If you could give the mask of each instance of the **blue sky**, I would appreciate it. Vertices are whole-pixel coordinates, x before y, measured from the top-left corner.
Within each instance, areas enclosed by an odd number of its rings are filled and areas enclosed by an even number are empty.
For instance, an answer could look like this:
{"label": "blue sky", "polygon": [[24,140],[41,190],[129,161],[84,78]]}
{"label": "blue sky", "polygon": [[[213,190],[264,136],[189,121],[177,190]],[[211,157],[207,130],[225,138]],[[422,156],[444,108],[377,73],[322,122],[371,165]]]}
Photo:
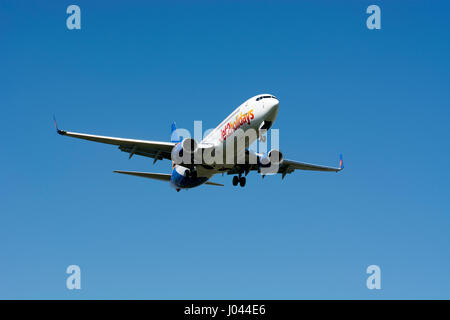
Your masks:
{"label": "blue sky", "polygon": [[[337,3],[333,1],[129,1],[122,3],[107,1],[1,1],[0,6],[0,88],[2,152],[0,178],[0,298],[67,299],[123,298],[174,299],[343,299],[450,298],[450,207],[449,94],[450,61],[448,3],[443,1],[350,1]],[[223,188],[205,186],[178,193],[161,182],[113,174],[113,169],[170,172],[169,161],[152,164],[152,160],[136,156],[131,159],[115,147],[61,137],[55,134],[51,116],[55,113],[62,129],[97,134],[164,141],[169,139],[171,122],[192,130],[194,120],[202,120],[205,128],[214,127],[245,99],[268,91],[280,99],[280,112],[274,127],[280,129],[280,147],[287,158],[327,165],[337,165],[339,152],[344,154],[346,169],[341,173],[294,172],[281,182],[281,177],[249,176],[245,189],[231,186],[231,176],[213,178],[227,185]],[[67,265],[81,266],[82,290],[69,292],[65,286]],[[82,30],[70,31],[66,28],[66,7],[78,3],[82,13]],[[371,3],[381,6],[382,30],[371,31],[366,28],[366,9]],[[366,267],[373,264],[381,266],[382,290],[366,289]]]}

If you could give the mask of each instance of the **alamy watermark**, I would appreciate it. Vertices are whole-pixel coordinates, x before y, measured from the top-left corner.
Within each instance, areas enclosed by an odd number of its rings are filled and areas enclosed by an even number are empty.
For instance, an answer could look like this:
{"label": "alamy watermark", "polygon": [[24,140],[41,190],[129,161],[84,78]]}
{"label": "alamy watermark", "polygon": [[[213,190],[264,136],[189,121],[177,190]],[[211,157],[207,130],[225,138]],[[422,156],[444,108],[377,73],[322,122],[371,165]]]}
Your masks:
{"label": "alamy watermark", "polygon": [[[225,131],[219,128],[207,130],[203,135],[201,121],[194,121],[194,133],[192,136],[189,130],[180,128],[175,130],[172,134],[171,141],[178,141],[171,153],[171,158],[174,164],[183,165],[200,164],[209,166],[222,165],[237,165],[247,166],[258,165],[262,174],[268,174],[277,173],[282,159],[279,143],[279,129],[273,129],[269,131],[265,129],[258,130],[253,128],[241,129],[239,124],[230,128],[226,127]],[[270,139],[270,149],[268,145]]]}
{"label": "alamy watermark", "polygon": [[81,288],[81,270],[79,266],[77,265],[69,265],[66,270],[66,273],[70,275],[67,277],[66,282],[66,288],[70,290],[75,290],[73,289],[80,290]]}
{"label": "alamy watermark", "polygon": [[79,6],[77,5],[69,5],[66,10],[66,13],[71,15],[68,18],[67,16],[66,25],[69,30],[71,30],[75,29],[80,30],[81,28],[81,10]]}
{"label": "alamy watermark", "polygon": [[366,279],[366,285],[369,290],[371,290],[375,289],[380,290],[381,288],[381,268],[377,265],[371,265],[367,267],[366,272],[366,273],[371,275]]}
{"label": "alamy watermark", "polygon": [[379,6],[375,5],[371,5],[367,7],[366,12],[366,13],[371,15],[366,19],[366,25],[369,30],[375,30],[373,29],[380,30],[381,28],[381,10]]}

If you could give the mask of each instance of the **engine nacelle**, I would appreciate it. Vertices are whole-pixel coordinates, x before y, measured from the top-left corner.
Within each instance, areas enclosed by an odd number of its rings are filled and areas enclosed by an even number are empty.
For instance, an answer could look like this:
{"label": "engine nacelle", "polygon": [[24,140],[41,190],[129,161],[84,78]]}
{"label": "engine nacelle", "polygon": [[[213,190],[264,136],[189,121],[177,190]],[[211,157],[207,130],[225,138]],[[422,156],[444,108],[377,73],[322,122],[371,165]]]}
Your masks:
{"label": "engine nacelle", "polygon": [[190,138],[185,138],[181,143],[183,155],[187,155],[193,157],[196,152],[197,152],[198,148],[197,142],[194,139]]}
{"label": "engine nacelle", "polygon": [[260,159],[260,165],[263,167],[275,166],[279,166],[282,163],[283,159],[283,155],[279,150],[273,149],[272,149],[265,155]]}
{"label": "engine nacelle", "polygon": [[283,156],[281,152],[278,150],[273,149],[259,159],[259,171],[263,176],[265,175],[269,175],[278,173],[279,171],[280,166],[283,160]]}
{"label": "engine nacelle", "polygon": [[196,141],[194,139],[190,138],[185,138],[182,142],[176,145],[175,146],[172,151],[172,161],[173,161],[177,164],[191,164],[193,163],[194,155],[197,153],[198,149],[198,145]]}

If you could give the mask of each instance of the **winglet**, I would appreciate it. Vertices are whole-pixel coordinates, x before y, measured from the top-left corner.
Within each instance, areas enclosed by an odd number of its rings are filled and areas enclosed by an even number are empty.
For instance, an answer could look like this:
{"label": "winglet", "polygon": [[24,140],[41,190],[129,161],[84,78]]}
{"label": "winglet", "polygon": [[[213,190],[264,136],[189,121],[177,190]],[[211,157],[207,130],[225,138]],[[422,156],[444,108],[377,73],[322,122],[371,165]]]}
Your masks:
{"label": "winglet", "polygon": [[344,165],[343,158],[342,154],[340,154],[339,169],[340,170],[344,169]]}
{"label": "winglet", "polygon": [[63,135],[67,134],[66,133],[66,131],[62,130],[59,129],[57,123],[55,115],[53,115],[54,122],[55,126],[55,128],[58,134]]}

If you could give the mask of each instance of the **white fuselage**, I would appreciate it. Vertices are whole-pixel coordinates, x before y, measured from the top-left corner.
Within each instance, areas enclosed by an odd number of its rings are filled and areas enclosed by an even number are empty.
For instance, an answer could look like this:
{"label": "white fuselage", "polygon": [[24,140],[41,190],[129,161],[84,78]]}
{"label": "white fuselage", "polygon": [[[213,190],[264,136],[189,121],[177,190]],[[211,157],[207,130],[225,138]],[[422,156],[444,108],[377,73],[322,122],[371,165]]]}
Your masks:
{"label": "white fuselage", "polygon": [[[269,121],[273,123],[278,113],[279,105],[279,101],[272,95],[267,94],[265,95],[258,95],[249,99],[243,103],[237,108],[203,139],[200,144],[217,146],[220,144],[225,144],[227,139],[232,139],[235,135],[235,129],[241,129],[245,132],[251,128],[255,130],[259,129],[263,121]],[[250,143],[251,145],[255,140],[254,138]]]}
{"label": "white fuselage", "polygon": [[[227,117],[200,142],[199,146],[206,148],[212,147],[219,148],[223,151],[224,159],[223,163],[215,163],[210,167],[198,166],[198,176],[208,178],[221,171],[225,168],[231,168],[237,163],[233,161],[226,161],[227,141],[234,140],[235,147],[233,149],[233,155],[235,160],[237,155],[241,154],[258,138],[261,127],[265,128],[270,127],[277,117],[279,106],[279,102],[273,95],[267,94],[262,94],[253,97],[244,102]],[[177,173],[182,174],[188,169],[182,166],[175,167]],[[241,129],[244,134],[237,134],[237,129]]]}

